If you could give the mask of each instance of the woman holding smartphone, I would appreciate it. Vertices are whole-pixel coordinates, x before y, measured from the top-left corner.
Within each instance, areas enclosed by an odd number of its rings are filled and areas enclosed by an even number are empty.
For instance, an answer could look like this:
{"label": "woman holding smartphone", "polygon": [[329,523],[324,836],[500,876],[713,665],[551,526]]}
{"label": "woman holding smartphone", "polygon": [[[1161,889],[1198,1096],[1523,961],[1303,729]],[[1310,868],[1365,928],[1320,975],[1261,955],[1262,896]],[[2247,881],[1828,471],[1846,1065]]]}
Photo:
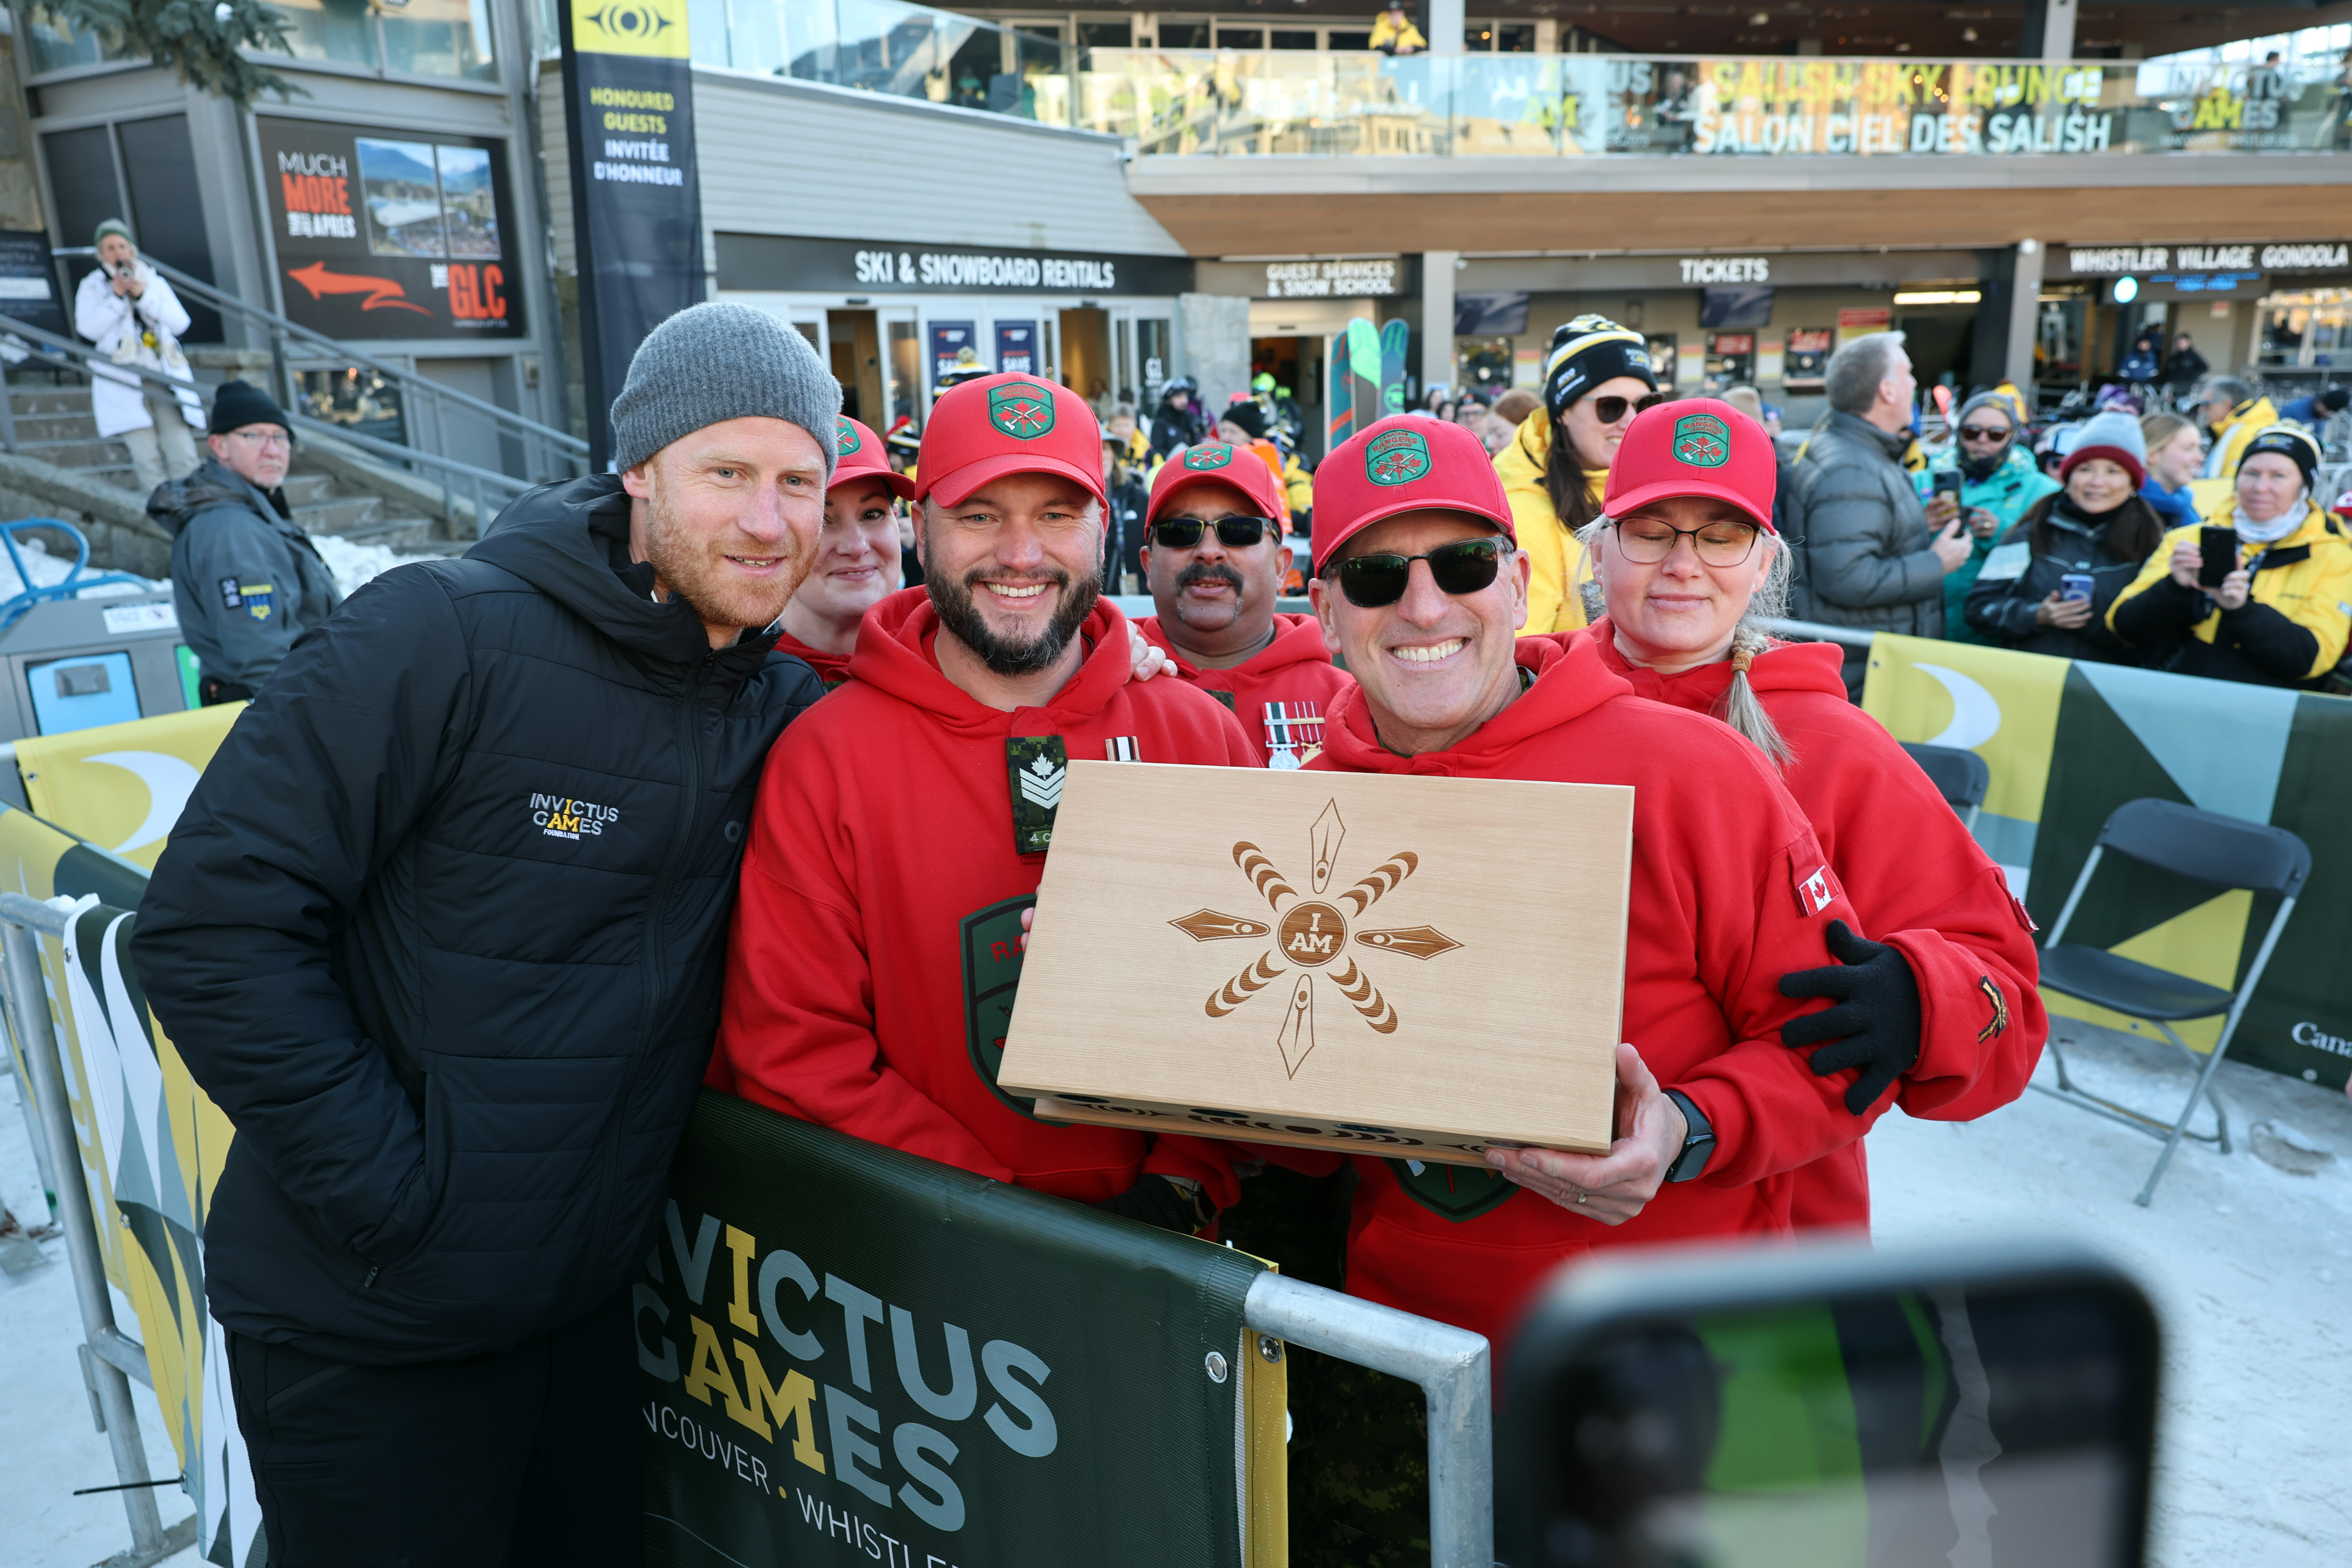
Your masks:
{"label": "woman holding smartphone", "polygon": [[2300,426],[2277,424],[2259,432],[2242,450],[2231,500],[2207,516],[2201,525],[2173,530],[2106,614],[2107,624],[2123,644],[2149,652],[2148,663],[2177,672],[2249,683],[2315,689],[2344,656],[2352,624],[2352,547],[2341,525],[2312,498],[2312,488],[2321,457],[2316,438]]}
{"label": "woman holding smartphone", "polygon": [[2147,479],[2147,454],[2139,420],[2120,412],[2106,412],[2089,420],[2060,468],[2061,490],[2032,504],[1996,544],[1966,599],[1964,617],[1985,639],[2013,649],[2101,662],[2137,663],[2139,657],[2107,627],[2105,614],[2164,538],[2164,523],[2138,491]]}

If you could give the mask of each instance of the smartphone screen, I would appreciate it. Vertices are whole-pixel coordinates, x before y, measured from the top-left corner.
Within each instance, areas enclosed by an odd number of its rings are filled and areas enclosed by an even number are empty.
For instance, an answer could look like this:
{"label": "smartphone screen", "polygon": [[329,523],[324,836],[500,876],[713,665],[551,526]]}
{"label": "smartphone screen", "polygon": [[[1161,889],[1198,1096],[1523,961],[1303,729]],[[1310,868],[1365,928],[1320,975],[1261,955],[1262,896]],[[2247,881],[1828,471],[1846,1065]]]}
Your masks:
{"label": "smartphone screen", "polygon": [[2225,577],[2238,567],[2238,536],[2233,529],[2208,525],[2200,528],[2200,549],[2203,559],[2198,578],[2201,586],[2211,588],[2220,586]]}
{"label": "smartphone screen", "polygon": [[2093,598],[2094,580],[2091,574],[2069,573],[2062,575],[2060,582],[2060,595],[2062,602],[2088,601]]}

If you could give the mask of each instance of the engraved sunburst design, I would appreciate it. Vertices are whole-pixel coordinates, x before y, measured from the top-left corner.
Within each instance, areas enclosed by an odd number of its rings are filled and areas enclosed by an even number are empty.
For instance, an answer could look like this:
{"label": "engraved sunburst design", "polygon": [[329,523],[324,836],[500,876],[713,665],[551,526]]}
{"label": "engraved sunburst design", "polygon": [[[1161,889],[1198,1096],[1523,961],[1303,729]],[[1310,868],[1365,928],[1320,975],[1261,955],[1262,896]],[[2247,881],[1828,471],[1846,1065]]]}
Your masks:
{"label": "engraved sunburst design", "polygon": [[1425,961],[1464,945],[1430,925],[1357,930],[1349,924],[1415,872],[1420,860],[1412,851],[1399,851],[1344,891],[1325,898],[1338,864],[1346,828],[1335,800],[1329,800],[1309,828],[1310,894],[1304,897],[1287,882],[1274,860],[1256,845],[1244,841],[1232,847],[1234,864],[1269,904],[1272,920],[1229,914],[1204,908],[1168,922],[1200,942],[1274,938],[1274,945],[1208,996],[1203,1008],[1212,1018],[1228,1016],[1277,980],[1291,976],[1276,1042],[1288,1075],[1294,1078],[1315,1044],[1315,970],[1326,970],[1325,978],[1376,1033],[1393,1033],[1399,1016],[1349,951],[1349,944]]}

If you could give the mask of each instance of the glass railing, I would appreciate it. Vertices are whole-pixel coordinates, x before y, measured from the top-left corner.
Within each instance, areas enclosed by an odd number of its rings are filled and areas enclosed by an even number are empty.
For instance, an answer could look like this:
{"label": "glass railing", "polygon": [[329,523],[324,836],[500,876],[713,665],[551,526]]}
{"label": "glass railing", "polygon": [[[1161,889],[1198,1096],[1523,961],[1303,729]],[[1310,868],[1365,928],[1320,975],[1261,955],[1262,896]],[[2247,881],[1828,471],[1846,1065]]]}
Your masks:
{"label": "glass railing", "polygon": [[2284,69],[2241,64],[1944,62],[1795,58],[1658,59],[1598,56],[1477,55],[1394,58],[1370,53],[1091,50],[1079,80],[1079,127],[1135,140],[1142,155],[1268,156],[1943,155],[2352,151],[2352,85],[2344,54],[2302,58]]}
{"label": "glass railing", "polygon": [[1053,37],[895,0],[703,0],[690,11],[693,58],[703,64],[1003,114],[1055,125],[1072,124],[1075,52]]}

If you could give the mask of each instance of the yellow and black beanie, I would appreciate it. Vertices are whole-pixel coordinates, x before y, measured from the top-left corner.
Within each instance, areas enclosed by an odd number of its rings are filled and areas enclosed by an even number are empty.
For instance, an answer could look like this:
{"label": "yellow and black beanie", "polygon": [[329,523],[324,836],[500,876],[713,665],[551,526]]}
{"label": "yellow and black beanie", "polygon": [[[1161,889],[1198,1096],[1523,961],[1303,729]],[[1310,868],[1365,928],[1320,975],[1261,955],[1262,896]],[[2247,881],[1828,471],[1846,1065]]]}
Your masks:
{"label": "yellow and black beanie", "polygon": [[1623,375],[1642,380],[1655,393],[1658,384],[1643,336],[1598,313],[1588,313],[1577,317],[1555,330],[1546,361],[1544,393],[1547,410],[1556,423],[1567,408],[1601,384]]}
{"label": "yellow and black beanie", "polygon": [[2269,453],[2285,457],[2299,468],[2306,493],[2312,489],[2321,458],[2321,450],[2316,438],[2302,426],[2284,423],[2269,426],[2253,437],[2242,453],[2240,462],[2259,454]]}

